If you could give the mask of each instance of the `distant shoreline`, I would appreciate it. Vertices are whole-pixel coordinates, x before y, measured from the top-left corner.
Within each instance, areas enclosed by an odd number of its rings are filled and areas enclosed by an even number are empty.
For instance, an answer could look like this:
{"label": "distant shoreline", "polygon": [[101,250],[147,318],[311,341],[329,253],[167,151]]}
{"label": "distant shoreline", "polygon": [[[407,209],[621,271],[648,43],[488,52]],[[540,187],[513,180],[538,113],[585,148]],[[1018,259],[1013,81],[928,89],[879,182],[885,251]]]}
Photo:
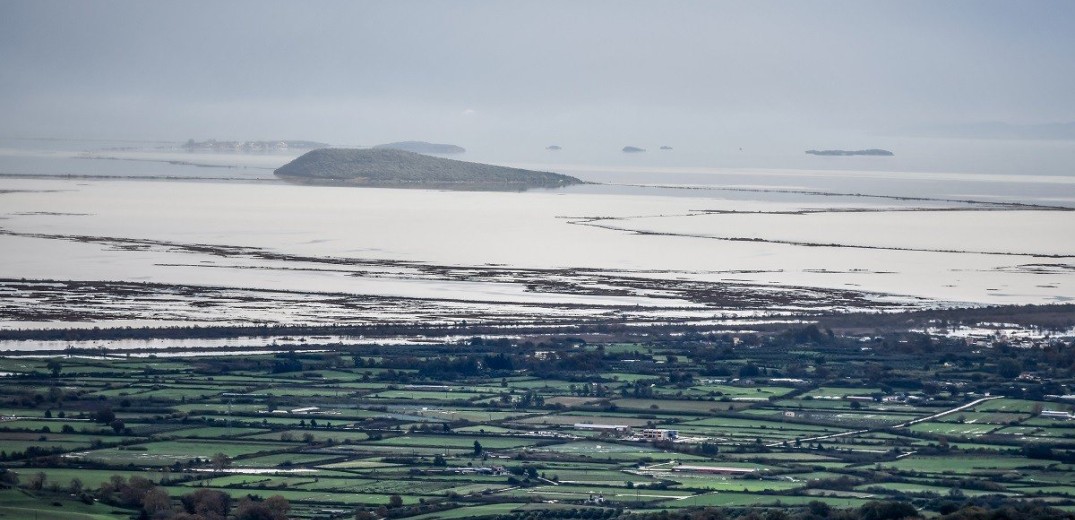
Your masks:
{"label": "distant shoreline", "polygon": [[808,150],[804,153],[811,155],[822,156],[894,156],[895,154],[890,151],[882,149],[846,150],[832,149],[834,150]]}

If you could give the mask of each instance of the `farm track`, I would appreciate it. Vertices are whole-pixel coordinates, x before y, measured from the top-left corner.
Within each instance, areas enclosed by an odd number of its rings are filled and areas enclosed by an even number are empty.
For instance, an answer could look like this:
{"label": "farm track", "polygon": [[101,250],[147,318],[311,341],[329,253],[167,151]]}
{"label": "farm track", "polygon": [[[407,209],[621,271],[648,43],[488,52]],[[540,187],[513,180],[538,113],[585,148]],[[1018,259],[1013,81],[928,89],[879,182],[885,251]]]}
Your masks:
{"label": "farm track", "polygon": [[[800,442],[812,442],[852,436],[868,433],[876,432],[894,428],[903,428],[911,426],[918,423],[925,422],[970,408],[987,401],[1000,398],[995,396],[990,396],[979,399],[963,405],[931,415],[891,426],[886,426],[870,428],[812,437],[802,438]],[[782,445],[782,442],[767,444],[767,447],[774,447]]]}

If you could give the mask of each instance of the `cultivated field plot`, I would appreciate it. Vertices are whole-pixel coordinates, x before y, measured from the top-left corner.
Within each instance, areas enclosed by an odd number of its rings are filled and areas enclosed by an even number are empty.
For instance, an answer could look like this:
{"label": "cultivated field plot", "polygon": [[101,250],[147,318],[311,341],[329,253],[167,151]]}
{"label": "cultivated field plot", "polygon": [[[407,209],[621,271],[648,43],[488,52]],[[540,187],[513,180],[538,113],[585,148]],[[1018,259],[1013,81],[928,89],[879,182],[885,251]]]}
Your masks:
{"label": "cultivated field plot", "polygon": [[992,432],[999,429],[997,425],[987,424],[943,423],[926,422],[913,425],[909,428],[913,431],[958,437],[978,437]]}
{"label": "cultivated field plot", "polygon": [[931,457],[914,455],[894,462],[880,464],[884,467],[913,472],[941,474],[992,474],[1012,470],[1028,470],[1047,469],[1070,471],[1073,466],[1058,464],[1049,461],[1033,460],[1017,457],[990,456],[972,457]]}
{"label": "cultivated field plot", "polygon": [[257,442],[228,442],[222,441],[210,442],[192,441],[165,441],[131,445],[113,448],[74,453],[72,457],[114,465],[131,465],[151,467],[170,466],[178,462],[182,463],[194,460],[208,460],[216,454],[221,453],[232,458],[284,450],[288,448],[288,444]]}

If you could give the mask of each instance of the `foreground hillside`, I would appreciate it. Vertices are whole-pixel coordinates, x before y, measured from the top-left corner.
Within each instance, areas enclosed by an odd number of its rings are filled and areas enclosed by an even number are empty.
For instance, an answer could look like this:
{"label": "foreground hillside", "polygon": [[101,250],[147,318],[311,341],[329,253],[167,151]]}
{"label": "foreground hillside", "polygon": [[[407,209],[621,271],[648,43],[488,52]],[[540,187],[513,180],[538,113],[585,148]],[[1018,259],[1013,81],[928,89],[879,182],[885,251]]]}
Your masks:
{"label": "foreground hillside", "polygon": [[554,188],[583,183],[579,179],[565,175],[432,157],[406,151],[390,149],[317,149],[303,155],[273,172],[280,178],[294,182],[322,185],[450,189],[508,191],[535,188]]}
{"label": "foreground hillside", "polygon": [[[1075,508],[1075,417],[1071,397],[1075,351],[1070,333],[1051,331],[1031,345],[998,336],[974,340],[949,324],[952,334],[871,331],[870,335],[846,335],[811,326],[764,332],[705,332],[694,328],[632,327],[616,334],[526,335],[501,339],[471,335],[464,325],[442,342],[424,334],[427,343],[378,343],[374,333],[361,334],[364,344],[344,345],[340,329],[274,332],[302,340],[303,347],[257,347],[240,355],[177,355],[181,351],[117,351],[118,343],[95,341],[93,350],[29,351],[0,356],[0,518],[166,519],[752,519],[1073,518]],[[196,348],[231,353],[204,338]]]}

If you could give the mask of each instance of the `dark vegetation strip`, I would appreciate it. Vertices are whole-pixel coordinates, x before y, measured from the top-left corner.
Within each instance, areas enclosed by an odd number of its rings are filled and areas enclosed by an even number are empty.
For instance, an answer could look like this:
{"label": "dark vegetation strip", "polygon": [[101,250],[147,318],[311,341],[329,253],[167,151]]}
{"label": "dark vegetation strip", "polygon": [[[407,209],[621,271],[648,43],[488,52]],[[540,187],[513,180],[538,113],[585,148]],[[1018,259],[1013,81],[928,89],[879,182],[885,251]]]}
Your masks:
{"label": "dark vegetation strip", "polygon": [[737,188],[706,186],[651,185],[643,184],[623,184],[610,183],[606,185],[615,186],[688,190],[734,192],[794,194],[828,197],[872,198],[890,200],[920,202],[938,202],[993,206],[1007,207],[1015,209],[1040,209],[1060,211],[1075,211],[1075,208],[1015,202],[1006,202],[984,201],[969,199],[938,198],[890,195],[831,192],[811,190],[795,190],[752,188]]}
{"label": "dark vegetation strip", "polygon": [[887,246],[875,246],[858,244],[824,243],[745,237],[725,237],[685,233],[648,231],[608,225],[597,224],[597,219],[588,221],[571,221],[572,224],[609,230],[626,232],[639,235],[663,236],[706,239],[733,242],[745,242],[766,243],[804,247],[844,248],[906,252],[916,252],[958,254],[972,254],[983,255],[1062,259],[1075,258],[1075,255],[1057,254],[1011,252],[1003,251],[984,251],[941,249],[918,248]]}

